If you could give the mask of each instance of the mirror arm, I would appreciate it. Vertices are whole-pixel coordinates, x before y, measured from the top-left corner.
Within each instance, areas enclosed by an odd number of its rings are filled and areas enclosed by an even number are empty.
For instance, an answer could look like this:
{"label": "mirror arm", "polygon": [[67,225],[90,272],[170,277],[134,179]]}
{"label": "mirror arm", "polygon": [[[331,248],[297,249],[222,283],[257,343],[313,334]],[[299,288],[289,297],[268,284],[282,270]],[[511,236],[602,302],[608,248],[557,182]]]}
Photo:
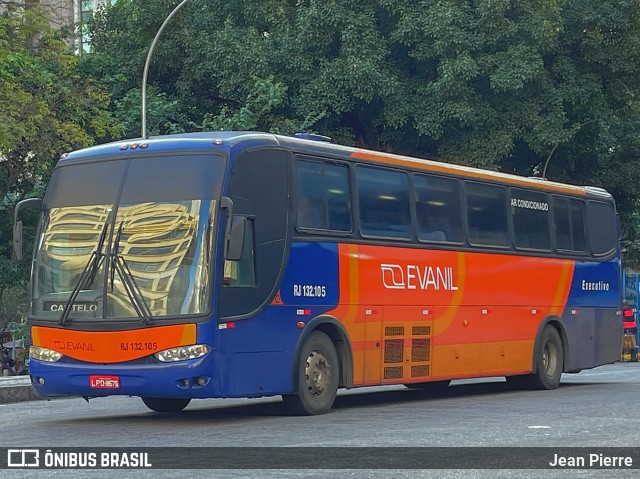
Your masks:
{"label": "mirror arm", "polygon": [[224,195],[221,199],[221,209],[227,209],[227,217],[224,235],[224,258],[226,258],[231,238],[231,228],[232,224],[233,214],[234,205],[232,199]]}
{"label": "mirror arm", "polygon": [[42,210],[43,204],[43,200],[39,198],[30,198],[19,201],[16,205],[14,211],[14,224],[17,223],[20,210],[25,209],[31,209]]}

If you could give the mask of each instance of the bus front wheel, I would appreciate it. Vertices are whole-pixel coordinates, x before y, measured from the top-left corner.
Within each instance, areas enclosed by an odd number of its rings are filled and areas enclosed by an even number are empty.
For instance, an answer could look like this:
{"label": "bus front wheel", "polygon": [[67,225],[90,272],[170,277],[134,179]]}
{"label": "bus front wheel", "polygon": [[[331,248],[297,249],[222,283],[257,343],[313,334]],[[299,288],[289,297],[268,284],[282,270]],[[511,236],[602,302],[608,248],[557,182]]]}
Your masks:
{"label": "bus front wheel", "polygon": [[283,395],[283,402],[288,409],[298,415],[314,415],[329,412],[336,398],[339,380],[339,362],[335,347],[329,337],[321,331],[313,331],[303,344],[297,366],[297,391],[293,394]]}
{"label": "bus front wheel", "polygon": [[515,388],[547,390],[556,389],[559,385],[563,370],[564,358],[564,354],[562,342],[558,332],[552,325],[546,325],[543,330],[534,351],[535,357],[535,371],[533,374],[517,376],[510,376],[506,378],[508,383]]}
{"label": "bus front wheel", "polygon": [[143,403],[150,409],[157,412],[180,412],[190,403],[190,399],[178,398],[163,398],[141,397]]}

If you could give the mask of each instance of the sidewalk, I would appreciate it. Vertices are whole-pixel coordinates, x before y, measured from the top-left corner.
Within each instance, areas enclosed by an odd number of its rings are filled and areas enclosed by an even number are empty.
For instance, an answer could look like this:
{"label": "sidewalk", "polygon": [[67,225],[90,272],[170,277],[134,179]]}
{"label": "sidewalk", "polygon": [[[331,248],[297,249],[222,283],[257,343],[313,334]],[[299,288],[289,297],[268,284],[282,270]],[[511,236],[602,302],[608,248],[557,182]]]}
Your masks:
{"label": "sidewalk", "polygon": [[2,376],[0,379],[0,404],[12,403],[40,399],[40,398],[33,389],[31,385],[29,376],[12,376],[6,377]]}

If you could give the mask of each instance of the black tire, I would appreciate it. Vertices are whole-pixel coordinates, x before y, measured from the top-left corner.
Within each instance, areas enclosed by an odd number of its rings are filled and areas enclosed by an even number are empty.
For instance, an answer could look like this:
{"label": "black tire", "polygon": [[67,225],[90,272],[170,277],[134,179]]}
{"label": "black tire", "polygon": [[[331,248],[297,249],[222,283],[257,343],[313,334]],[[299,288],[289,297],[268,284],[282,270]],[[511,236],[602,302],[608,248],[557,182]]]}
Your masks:
{"label": "black tire", "polygon": [[143,403],[150,409],[157,412],[180,412],[190,403],[191,399],[175,398],[161,398],[141,397]]}
{"label": "black tire", "polygon": [[514,388],[523,389],[529,389],[548,390],[555,389],[559,386],[564,364],[564,352],[561,340],[557,330],[551,325],[544,326],[544,328],[534,350],[534,373],[529,375],[511,376],[506,377],[507,383]]}
{"label": "black tire", "polygon": [[439,381],[426,382],[414,383],[410,383],[404,384],[406,388],[417,389],[424,391],[441,391],[446,389],[450,384],[452,380],[443,380]]}
{"label": "black tire", "polygon": [[293,394],[283,395],[283,402],[290,411],[297,415],[314,415],[326,413],[331,409],[336,398],[339,381],[340,371],[339,362],[335,347],[329,337],[321,331],[313,331],[303,344],[297,363],[297,391]]}

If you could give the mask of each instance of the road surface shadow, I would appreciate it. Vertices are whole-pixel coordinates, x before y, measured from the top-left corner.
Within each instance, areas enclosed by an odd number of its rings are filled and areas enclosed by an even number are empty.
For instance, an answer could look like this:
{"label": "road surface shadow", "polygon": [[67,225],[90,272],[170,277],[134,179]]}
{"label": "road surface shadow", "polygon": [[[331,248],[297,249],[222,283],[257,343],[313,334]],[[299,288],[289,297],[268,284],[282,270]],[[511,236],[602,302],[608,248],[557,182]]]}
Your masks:
{"label": "road surface shadow", "polygon": [[[244,399],[240,405],[234,399],[194,400],[186,410],[178,413],[158,413],[146,410],[140,413],[133,413],[129,410],[127,414],[65,419],[64,423],[131,423],[132,420],[141,423],[163,422],[167,424],[212,421],[222,425],[228,422],[236,423],[243,420],[255,420],[255,418],[284,417],[291,415],[278,396],[271,398],[262,398],[253,403]],[[433,391],[406,388],[402,389],[355,389],[341,393],[337,398],[333,407],[333,411],[343,411],[351,409],[366,408],[413,403],[422,403],[427,405],[431,402],[446,399],[484,397],[494,395],[505,397],[526,393],[531,395],[532,391],[521,391],[512,389],[503,379],[493,382],[485,382],[457,384],[455,382],[449,387]],[[561,383],[559,390],[575,389],[581,386],[604,386],[604,383]],[[227,403],[232,400],[234,404]]]}

